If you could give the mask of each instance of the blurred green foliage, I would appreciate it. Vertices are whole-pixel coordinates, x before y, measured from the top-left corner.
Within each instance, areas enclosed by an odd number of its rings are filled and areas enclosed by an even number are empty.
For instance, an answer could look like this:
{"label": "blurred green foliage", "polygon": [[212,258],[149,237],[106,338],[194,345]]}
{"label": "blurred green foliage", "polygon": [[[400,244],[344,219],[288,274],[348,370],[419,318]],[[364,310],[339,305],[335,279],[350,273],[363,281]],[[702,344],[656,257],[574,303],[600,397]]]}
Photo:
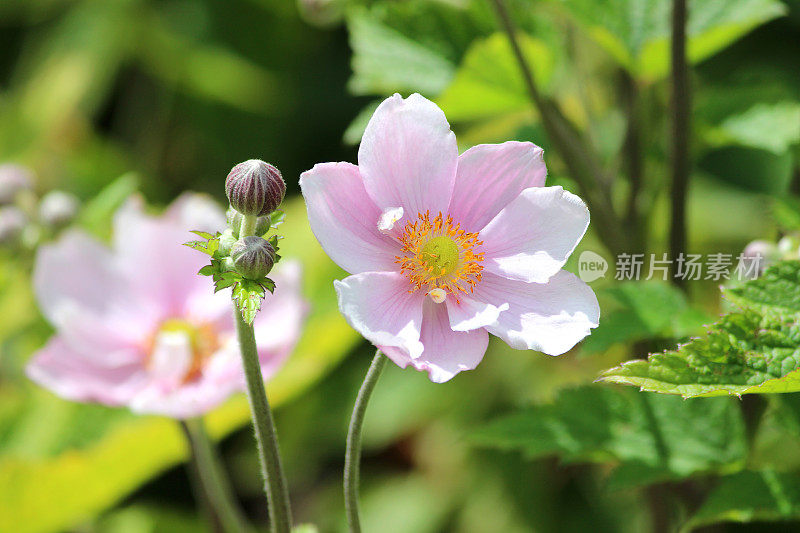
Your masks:
{"label": "blurred green foliage", "polygon": [[[111,214],[131,194],[141,190],[152,204],[164,205],[184,190],[206,191],[222,201],[222,179],[234,163],[256,156],[281,167],[289,188],[282,254],[304,262],[304,293],[313,305],[307,329],[291,361],[267,387],[273,399],[298,522],[315,523],[321,532],[342,531],[341,468],[346,422],[371,352],[338,314],[331,280],[345,275],[326,258],[309,230],[297,186],[298,174],[320,161],[356,160],[356,145],[376,103],[393,92],[421,92],[445,109],[463,149],[475,143],[530,140],[545,147],[551,182],[581,193],[531,104],[510,48],[488,0],[6,0],[0,4],[0,162],[17,161],[36,170],[39,194],[55,187],[75,192],[84,202],[76,225],[107,240]],[[443,385],[432,385],[423,374],[389,367],[378,386],[366,420],[362,494],[365,530],[388,532],[658,531],[664,522],[687,529],[726,522],[800,520],[800,411],[797,393],[742,402],[727,398],[686,400],[591,383],[601,370],[698,335],[721,309],[716,281],[693,282],[687,295],[661,282],[616,282],[609,276],[593,284],[604,310],[599,329],[580,347],[560,358],[515,351],[493,340],[481,366]],[[209,528],[203,514],[195,508],[185,472],[186,447],[173,421],[61,400],[25,380],[22,365],[52,332],[38,313],[29,283],[31,255],[0,250],[0,531],[177,532]],[[691,251],[738,253],[748,241],[800,228],[800,4],[795,0],[689,1],[688,46],[694,90],[689,235]],[[507,0],[525,55],[540,87],[595,150],[611,181],[603,184],[621,212],[629,189],[631,120],[636,117],[644,186],[636,204],[641,217],[625,229],[644,233],[646,252],[663,252],[668,218],[669,0]],[[266,518],[245,400],[239,396],[206,418],[249,516],[263,528]],[[604,253],[604,244],[592,227],[579,249]]]}

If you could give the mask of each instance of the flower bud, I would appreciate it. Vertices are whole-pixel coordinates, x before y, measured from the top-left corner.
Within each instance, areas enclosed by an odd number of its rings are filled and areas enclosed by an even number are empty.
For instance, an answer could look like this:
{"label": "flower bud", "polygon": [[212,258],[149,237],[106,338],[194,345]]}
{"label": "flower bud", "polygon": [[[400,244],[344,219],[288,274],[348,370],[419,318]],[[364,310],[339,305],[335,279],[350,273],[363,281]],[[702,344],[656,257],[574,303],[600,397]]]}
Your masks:
{"label": "flower bud", "polygon": [[248,236],[241,239],[234,244],[231,251],[231,257],[233,260],[236,271],[244,277],[248,279],[258,280],[266,276],[273,267],[276,257],[275,251],[271,244],[263,238],[254,236]]}
{"label": "flower bud", "polygon": [[53,190],[44,195],[41,200],[39,206],[39,217],[43,224],[53,227],[61,227],[71,222],[78,212],[79,204],[78,198],[69,193],[57,190]]}
{"label": "flower bud", "polygon": [[0,245],[6,246],[14,244],[18,242],[27,224],[27,219],[24,213],[18,208],[10,206],[0,208]]}
{"label": "flower bud", "polygon": [[238,238],[234,235],[234,231],[230,228],[222,233],[219,238],[219,245],[218,249],[221,255],[226,256],[230,255],[233,246],[236,242]]}
{"label": "flower bud", "polygon": [[[240,229],[242,221],[242,214],[231,207],[230,206],[226,213],[229,228],[230,228],[237,239],[239,238]],[[255,228],[255,235],[262,236],[270,229],[271,221],[269,215],[258,217]]]}
{"label": "flower bud", "polygon": [[243,162],[233,167],[226,179],[226,193],[232,207],[241,214],[262,216],[267,215],[277,209],[284,197],[286,189],[285,183],[278,169],[263,161],[254,159]]}
{"label": "flower bud", "polygon": [[19,193],[25,190],[30,190],[32,187],[32,174],[27,168],[14,164],[4,164],[0,166],[0,204],[6,204],[13,203]]}

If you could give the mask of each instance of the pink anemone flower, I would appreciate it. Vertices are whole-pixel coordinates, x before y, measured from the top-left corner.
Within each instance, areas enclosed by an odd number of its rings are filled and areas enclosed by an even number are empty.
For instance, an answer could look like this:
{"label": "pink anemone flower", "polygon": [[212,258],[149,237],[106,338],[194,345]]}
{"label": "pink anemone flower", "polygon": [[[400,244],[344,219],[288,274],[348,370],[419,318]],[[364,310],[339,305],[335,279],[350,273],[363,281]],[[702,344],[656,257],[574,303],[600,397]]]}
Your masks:
{"label": "pink anemone flower", "polygon": [[[130,200],[115,215],[113,247],[109,249],[83,233],[71,230],[55,243],[39,248],[34,271],[34,290],[42,312],[56,330],[55,336],[33,357],[26,370],[30,378],[60,396],[71,400],[130,407],[134,412],[160,414],[180,419],[202,415],[245,387],[236,337],[230,289],[214,294],[211,280],[196,273],[207,261],[207,257],[181,244],[193,238],[190,229],[216,231],[225,228],[225,216],[216,204],[202,196],[186,194],[180,198],[160,217],[143,214],[141,200]],[[273,272],[277,287],[274,295],[267,298],[254,324],[264,378],[272,376],[293,349],[300,334],[306,306],[300,295],[300,269],[296,263],[284,262]]]}
{"label": "pink anemone flower", "polygon": [[488,332],[499,337],[515,349],[532,349],[556,356],[568,351],[598,325],[599,307],[593,291],[577,277],[561,269],[587,229],[590,213],[581,199],[559,187],[544,187],[546,172],[542,149],[528,142],[478,145],[459,155],[455,136],[440,108],[417,93],[405,99],[396,94],[379,105],[365,131],[358,154],[358,166],[344,162],[318,164],[300,177],[312,230],[330,258],[352,275],[335,283],[340,309],[349,324],[400,366],[427,371],[432,382],[445,382],[461,371],[476,368],[488,346]]}

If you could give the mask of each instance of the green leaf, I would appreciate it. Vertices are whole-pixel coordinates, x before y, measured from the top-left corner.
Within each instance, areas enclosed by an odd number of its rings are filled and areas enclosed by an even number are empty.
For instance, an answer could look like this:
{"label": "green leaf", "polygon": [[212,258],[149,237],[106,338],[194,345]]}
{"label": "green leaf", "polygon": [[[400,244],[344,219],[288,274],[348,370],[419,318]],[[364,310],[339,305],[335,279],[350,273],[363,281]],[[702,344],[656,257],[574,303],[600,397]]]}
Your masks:
{"label": "green leaf", "polygon": [[754,472],[748,471],[725,477],[711,493],[701,507],[683,528],[685,532],[695,528],[722,522],[737,522],[741,523],[759,521],[800,520],[800,478],[795,474],[783,474],[770,471]]}
{"label": "green leaf", "polygon": [[233,299],[247,324],[252,324],[260,307],[265,294],[265,289],[259,282],[246,279],[240,279],[233,287]]}
{"label": "green leaf", "polygon": [[454,71],[454,64],[437,52],[409,38],[362,11],[356,11],[348,17],[348,26],[350,33],[350,42],[353,53],[352,67],[354,73],[348,87],[356,94],[384,94],[396,91],[418,91],[431,94],[437,94],[447,86],[451,79]]}
{"label": "green leaf", "polygon": [[[496,33],[485,39],[477,40],[467,52],[452,82],[437,101],[450,120],[457,121],[470,120],[489,117],[503,113],[530,110],[530,103],[523,79],[507,37],[501,33]],[[552,55],[544,43],[520,32],[518,38],[520,46],[539,85],[546,86],[552,74],[554,64]]]}
{"label": "green leaf", "polygon": [[778,195],[782,195],[787,192],[792,179],[793,159],[791,152],[785,152],[778,154],[766,150],[735,146],[727,146],[707,152],[698,163],[698,168],[704,172],[726,182],[750,191]]}
{"label": "green leaf", "polygon": [[781,155],[788,150],[790,146],[800,141],[800,102],[784,101],[772,104],[764,103],[756,104],[745,112],[728,117],[716,128],[709,133],[711,143],[718,146],[733,144],[765,150],[777,155]]}
{"label": "green leaf", "polygon": [[[639,79],[656,80],[665,76],[669,68],[669,27],[672,1],[668,0],[624,0],[612,2],[598,2],[594,0],[561,0],[561,4],[610,55]],[[687,56],[692,63],[699,62],[723,49],[756,27],[785,13],[786,7],[778,0],[721,0],[712,2],[705,0],[690,0],[688,7],[689,18],[687,26]]]}
{"label": "green leaf", "polygon": [[[565,462],[588,462],[621,463],[627,472],[635,471],[640,480],[644,472],[647,480],[687,477],[699,472],[718,471],[732,472],[742,467],[746,454],[744,426],[737,404],[729,399],[696,400],[686,401],[676,397],[639,393],[630,389],[584,386],[560,392],[552,404],[533,407],[499,419],[474,433],[470,438],[477,443],[494,448],[521,450],[531,459],[557,454]],[[624,472],[618,479],[635,480],[635,477]]]}
{"label": "green leaf", "polygon": [[218,232],[214,235],[206,232],[198,231],[191,231],[206,240],[191,241],[184,243],[184,245],[205,254],[209,255],[213,257],[219,247],[219,236],[222,235]]}
{"label": "green leaf", "polygon": [[217,269],[212,265],[205,265],[198,271],[198,275],[207,276],[211,276],[217,273]]}
{"label": "green leaf", "polygon": [[104,188],[83,207],[78,218],[78,224],[88,231],[104,239],[109,237],[111,233],[113,214],[139,187],[139,177],[133,173],[126,173],[116,179]]}
{"label": "green leaf", "polygon": [[277,227],[285,222],[286,214],[283,210],[276,210],[269,214],[270,220],[270,229],[278,228]]}
{"label": "green leaf", "polygon": [[275,282],[270,278],[266,277],[259,281],[259,282],[265,290],[271,292],[269,293],[274,293],[275,287]]}
{"label": "green leaf", "polygon": [[623,282],[598,291],[600,299],[610,298],[613,302],[603,306],[604,316],[599,327],[583,342],[582,351],[589,353],[603,351],[617,343],[656,338],[683,337],[698,332],[702,325],[712,321],[707,315],[690,307],[683,293],[672,285],[662,281],[647,281],[643,282]]}
{"label": "green leaf", "polygon": [[723,316],[704,336],[693,339],[674,350],[650,355],[648,359],[631,361],[603,373],[599,380],[638,386],[643,390],[681,395],[685,398],[703,396],[736,395],[755,393],[800,392],[800,299],[800,261],[784,261],[771,266],[761,278],[749,281],[726,291],[727,297],[741,308]]}

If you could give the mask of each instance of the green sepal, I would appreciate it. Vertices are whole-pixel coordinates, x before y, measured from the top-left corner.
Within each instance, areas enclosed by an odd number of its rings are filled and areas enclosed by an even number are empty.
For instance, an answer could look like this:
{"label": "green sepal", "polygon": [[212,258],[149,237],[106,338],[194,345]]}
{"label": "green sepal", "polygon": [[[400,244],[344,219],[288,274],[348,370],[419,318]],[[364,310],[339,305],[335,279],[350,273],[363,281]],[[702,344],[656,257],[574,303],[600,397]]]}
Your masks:
{"label": "green sepal", "polygon": [[252,324],[261,306],[261,303],[265,295],[265,288],[260,282],[241,278],[233,285],[233,299],[244,320],[248,324]]}
{"label": "green sepal", "polygon": [[211,234],[207,232],[197,231],[193,231],[191,232],[203,238],[204,240],[191,241],[184,243],[184,245],[198,251],[214,257],[219,247],[219,238],[222,233]]}

